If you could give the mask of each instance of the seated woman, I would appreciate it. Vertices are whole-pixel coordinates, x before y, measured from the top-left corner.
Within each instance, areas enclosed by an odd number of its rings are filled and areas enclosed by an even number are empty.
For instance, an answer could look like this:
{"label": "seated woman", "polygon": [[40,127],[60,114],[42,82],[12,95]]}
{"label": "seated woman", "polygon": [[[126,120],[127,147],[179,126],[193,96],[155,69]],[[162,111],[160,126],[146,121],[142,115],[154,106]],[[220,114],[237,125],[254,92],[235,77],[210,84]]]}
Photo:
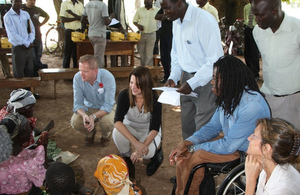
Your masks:
{"label": "seated woman", "polygon": [[1,131],[7,131],[10,136],[12,143],[12,151],[11,155],[7,160],[0,163],[0,194],[14,194],[27,193],[29,195],[37,194],[42,191],[38,187],[42,186],[43,182],[45,178],[45,174],[47,165],[46,157],[46,148],[48,141],[48,132],[43,132],[39,138],[37,142],[38,147],[34,150],[28,149],[23,149],[23,144],[30,139],[30,136],[32,131],[30,127],[29,123],[26,117],[20,114],[16,113],[11,113],[6,116],[0,123]]}
{"label": "seated woman", "polygon": [[[162,105],[157,102],[158,96],[155,91],[152,91],[154,84],[152,77],[148,69],[140,66],[134,69],[129,76],[129,88],[121,91],[118,97],[117,108],[115,114],[115,123],[113,133],[113,139],[121,155],[127,163],[129,170],[129,175],[131,179],[135,179],[135,171],[133,163],[138,162],[139,158],[148,159],[152,158],[150,162],[147,166],[147,175],[149,176],[155,173],[163,160],[161,148],[159,148],[161,141],[161,119]],[[132,154],[130,144],[132,144],[135,150]]]}
{"label": "seated woman", "polygon": [[[275,118],[271,119],[259,119],[254,133],[248,137],[250,143],[247,151],[248,155],[245,162],[246,184],[246,195],[263,194],[268,194],[272,195],[276,194],[293,195],[299,194],[300,190],[300,174],[291,164],[300,162],[300,133],[284,120]],[[255,191],[258,175],[259,176],[256,194]]]}
{"label": "seated woman", "polygon": [[34,105],[35,107],[36,100],[34,96],[30,91],[23,89],[19,89],[12,91],[10,95],[10,98],[7,103],[7,107],[3,107],[0,111],[0,122],[7,114],[12,113],[19,113],[25,116],[29,121],[32,130],[32,134],[30,138],[27,142],[25,142],[23,146],[24,148],[29,147],[34,143],[34,136],[37,136],[41,134],[41,132],[46,131],[50,131],[54,126],[54,122],[55,121],[51,120],[46,127],[42,130],[37,129],[35,126],[37,120],[38,119],[33,117]]}

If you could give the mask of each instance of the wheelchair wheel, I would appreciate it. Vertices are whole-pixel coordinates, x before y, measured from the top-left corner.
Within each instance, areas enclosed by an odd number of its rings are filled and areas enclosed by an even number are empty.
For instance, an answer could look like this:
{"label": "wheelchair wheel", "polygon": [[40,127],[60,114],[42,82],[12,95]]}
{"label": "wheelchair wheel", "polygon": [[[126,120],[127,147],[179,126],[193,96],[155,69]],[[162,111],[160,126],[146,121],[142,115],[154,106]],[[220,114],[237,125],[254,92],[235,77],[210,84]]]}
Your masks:
{"label": "wheelchair wheel", "polygon": [[241,195],[245,194],[246,180],[245,174],[244,163],[242,163],[236,167],[230,172],[228,174],[220,186],[218,191],[217,194],[218,195]]}

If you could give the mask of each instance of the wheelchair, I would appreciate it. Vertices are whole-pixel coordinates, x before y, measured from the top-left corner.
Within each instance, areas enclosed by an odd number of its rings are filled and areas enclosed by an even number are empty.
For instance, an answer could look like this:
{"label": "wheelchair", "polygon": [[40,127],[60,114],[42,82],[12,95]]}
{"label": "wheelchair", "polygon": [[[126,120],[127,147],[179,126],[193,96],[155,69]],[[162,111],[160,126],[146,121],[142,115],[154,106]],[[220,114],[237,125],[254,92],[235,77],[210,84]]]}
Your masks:
{"label": "wheelchair", "polygon": [[[196,171],[200,168],[205,168],[205,178],[206,176],[210,176],[214,177],[217,176],[221,174],[227,174],[227,175],[220,185],[214,188],[215,191],[217,187],[217,195],[240,195],[245,194],[246,181],[245,178],[245,168],[244,170],[245,156],[246,158],[245,152],[239,151],[240,156],[241,157],[237,159],[232,161],[221,163],[202,163],[195,166],[191,171],[184,191],[184,195],[188,195],[189,189],[194,175]],[[200,195],[210,195],[215,193],[216,192],[205,190],[207,191],[203,194]],[[200,192],[202,191],[204,186],[200,185]],[[204,179],[202,182],[203,183]]]}

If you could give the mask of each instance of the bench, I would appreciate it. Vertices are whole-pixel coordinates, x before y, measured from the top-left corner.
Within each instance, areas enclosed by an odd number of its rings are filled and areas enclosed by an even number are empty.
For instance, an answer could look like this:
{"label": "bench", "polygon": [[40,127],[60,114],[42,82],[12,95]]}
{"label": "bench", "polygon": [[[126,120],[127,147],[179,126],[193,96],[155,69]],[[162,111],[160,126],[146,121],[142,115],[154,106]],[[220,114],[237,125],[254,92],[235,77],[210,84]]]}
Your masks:
{"label": "bench", "polygon": [[[57,84],[59,80],[72,79],[73,79],[74,75],[78,72],[78,68],[49,68],[47,69],[41,69],[39,70],[39,74],[41,78],[42,81],[46,81],[53,80],[54,82],[54,99],[56,99],[56,84]],[[124,77],[128,77],[130,73],[135,67],[130,66],[128,67],[118,67],[104,68],[110,71],[116,78]],[[157,76],[161,74],[161,72],[162,68],[157,66],[145,66],[150,69],[150,73],[155,77],[153,78],[157,79]]]}
{"label": "bench", "polygon": [[40,77],[24,77],[22,78],[1,78],[0,81],[0,88],[21,88],[30,87],[31,92],[34,94],[34,88],[40,86]]}

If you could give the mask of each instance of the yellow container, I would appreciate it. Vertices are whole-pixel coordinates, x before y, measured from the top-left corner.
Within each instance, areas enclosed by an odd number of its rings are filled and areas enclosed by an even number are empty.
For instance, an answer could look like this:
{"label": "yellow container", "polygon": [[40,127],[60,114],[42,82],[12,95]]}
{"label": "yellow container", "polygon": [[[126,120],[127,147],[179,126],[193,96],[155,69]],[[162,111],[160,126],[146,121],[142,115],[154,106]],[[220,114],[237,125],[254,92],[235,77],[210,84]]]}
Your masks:
{"label": "yellow container", "polygon": [[2,37],[1,40],[1,48],[5,49],[13,47],[11,46],[13,45],[9,42],[7,37]]}
{"label": "yellow container", "polygon": [[123,41],[125,37],[124,34],[123,34],[119,32],[111,32],[110,35],[110,40],[113,41]]}
{"label": "yellow container", "polygon": [[141,34],[133,32],[129,32],[127,36],[128,36],[128,40],[131,41],[139,41],[141,37]]}
{"label": "yellow container", "polygon": [[72,41],[81,41],[85,40],[85,34],[80,32],[73,32],[72,31],[71,36]]}

